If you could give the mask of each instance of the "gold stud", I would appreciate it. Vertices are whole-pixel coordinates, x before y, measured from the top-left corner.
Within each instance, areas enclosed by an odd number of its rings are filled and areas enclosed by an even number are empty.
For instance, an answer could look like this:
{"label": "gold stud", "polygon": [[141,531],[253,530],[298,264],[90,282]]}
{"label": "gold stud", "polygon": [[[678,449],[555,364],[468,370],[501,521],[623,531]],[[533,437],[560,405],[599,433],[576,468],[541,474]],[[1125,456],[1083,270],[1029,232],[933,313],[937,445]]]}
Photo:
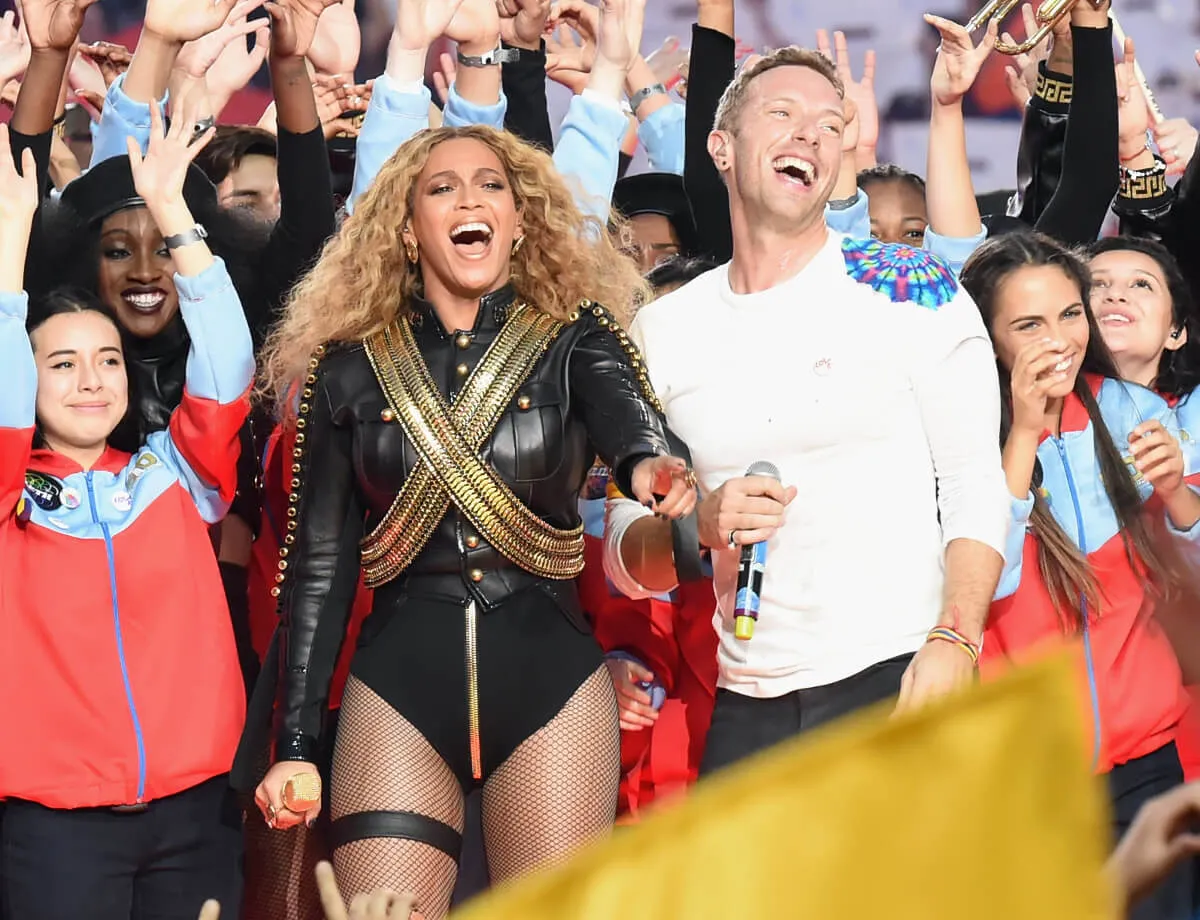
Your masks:
{"label": "gold stud", "polygon": [[516,403],[521,410],[526,410],[530,408],[531,404],[531,400],[529,396],[525,395],[520,395]]}
{"label": "gold stud", "polygon": [[470,549],[474,549],[478,547],[480,543],[479,536],[472,534],[465,537],[465,544]]}
{"label": "gold stud", "polygon": [[585,299],[581,301],[580,306],[584,309],[589,309],[592,305],[592,301]]}
{"label": "gold stud", "polygon": [[302,402],[299,407],[299,414],[303,415],[307,414],[310,410],[310,404]]}
{"label": "gold stud", "polygon": [[294,504],[298,503],[298,495],[295,493],[289,493],[288,500],[290,504]]}
{"label": "gold stud", "polygon": [[294,463],[291,468],[292,473],[296,474],[300,473],[302,468],[299,463]]}
{"label": "gold stud", "polygon": [[305,387],[302,392],[302,398],[307,399],[311,398],[313,395],[313,391],[311,387]]}
{"label": "gold stud", "polygon": [[326,347],[323,345],[318,345],[315,350],[316,357],[323,357],[326,351]]}
{"label": "gold stud", "polygon": [[568,316],[568,321],[572,323],[576,322],[580,317],[580,313],[577,311],[572,311]]}
{"label": "gold stud", "polygon": [[469,372],[469,367],[464,363],[456,366],[456,373],[461,377],[465,377]]}
{"label": "gold stud", "polygon": [[281,572],[275,576],[275,582],[278,584],[282,584],[285,580],[286,576]]}
{"label": "gold stud", "polygon": [[[305,442],[305,434],[301,432],[295,436],[295,442],[298,446]],[[304,422],[301,419],[300,422]]]}
{"label": "gold stud", "polygon": [[289,546],[295,543],[295,538],[293,534],[289,533],[290,534],[285,535],[284,540],[285,544]]}
{"label": "gold stud", "polygon": [[308,374],[305,380],[305,383],[311,386],[317,382],[317,378],[315,374]]}
{"label": "gold stud", "polygon": [[[297,529],[297,522],[293,520],[289,520],[286,525],[288,531],[293,532]],[[295,509],[289,509],[290,511]],[[289,515],[290,518],[293,515]]]}
{"label": "gold stud", "polygon": [[394,421],[396,417],[395,411],[391,407],[387,407],[380,411],[380,417],[383,422],[390,423]]}
{"label": "gold stud", "polygon": [[597,321],[601,327],[605,327],[609,325],[609,321],[605,316],[600,316]]}
{"label": "gold stud", "polygon": [[[289,507],[287,510],[287,516],[294,519],[297,515],[297,509],[293,507]],[[294,529],[293,527],[289,529]]]}
{"label": "gold stud", "polygon": [[[307,426],[307,422],[305,418],[301,417],[296,420],[297,429],[302,431]],[[302,443],[303,436],[302,434],[298,434],[296,439],[297,443]]]}
{"label": "gold stud", "polygon": [[478,583],[482,581],[484,577],[484,573],[478,569],[473,569],[470,573],[470,578],[473,582]]}
{"label": "gold stud", "polygon": [[592,310],[593,316],[600,317],[604,315],[604,311],[602,307],[596,305]]}
{"label": "gold stud", "polygon": [[462,350],[467,349],[471,344],[472,340],[472,336],[464,333],[457,336],[455,342],[457,347]]}
{"label": "gold stud", "polygon": [[291,489],[297,489],[301,486],[301,482],[299,478],[293,478],[290,483]]}
{"label": "gold stud", "polygon": [[288,565],[287,560],[281,559],[278,563],[278,569],[282,572],[286,570]]}
{"label": "gold stud", "polygon": [[280,596],[281,590],[278,586],[273,586],[270,590],[270,595],[276,598]]}
{"label": "gold stud", "polygon": [[281,558],[286,558],[290,551],[286,546],[280,548],[279,552]]}
{"label": "gold stud", "polygon": [[299,459],[303,456],[303,451],[298,447],[293,449],[293,456],[295,459]]}

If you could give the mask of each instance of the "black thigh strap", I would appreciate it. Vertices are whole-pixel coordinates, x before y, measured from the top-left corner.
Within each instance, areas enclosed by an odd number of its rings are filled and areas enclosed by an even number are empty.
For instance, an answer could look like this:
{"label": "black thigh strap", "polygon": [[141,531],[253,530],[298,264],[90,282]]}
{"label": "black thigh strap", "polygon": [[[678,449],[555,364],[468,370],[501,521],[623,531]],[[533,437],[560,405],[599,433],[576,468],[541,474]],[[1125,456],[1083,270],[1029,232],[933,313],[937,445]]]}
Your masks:
{"label": "black thigh strap", "polygon": [[349,814],[337,819],[331,823],[331,841],[333,850],[359,840],[378,838],[398,838],[423,843],[441,850],[457,862],[461,853],[462,835],[445,823],[426,816],[410,812],[386,811],[371,811]]}

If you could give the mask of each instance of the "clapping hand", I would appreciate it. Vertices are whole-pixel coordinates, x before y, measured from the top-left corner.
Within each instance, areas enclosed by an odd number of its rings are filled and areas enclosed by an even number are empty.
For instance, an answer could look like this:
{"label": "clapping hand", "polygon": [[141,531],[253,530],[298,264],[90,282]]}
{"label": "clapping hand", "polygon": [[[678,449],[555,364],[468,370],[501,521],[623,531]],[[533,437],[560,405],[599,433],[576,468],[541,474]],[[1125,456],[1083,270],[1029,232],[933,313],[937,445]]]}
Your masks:
{"label": "clapping hand", "polygon": [[550,0],[495,0],[498,14],[500,18],[500,32],[502,40],[511,45],[533,49],[537,49],[550,12]]}
{"label": "clapping hand", "polygon": [[[322,3],[318,0],[303,0],[302,16],[309,17],[318,5],[322,7],[306,52],[307,57],[318,73],[353,73],[357,67],[361,49],[361,32],[355,11],[354,0],[335,0],[331,3]],[[288,0],[299,8],[301,0]]]}
{"label": "clapping hand", "polygon": [[845,88],[846,99],[853,103],[857,115],[858,125],[857,147],[874,150],[878,144],[880,128],[877,100],[873,85],[876,67],[876,55],[874,50],[868,49],[865,54],[861,80],[854,79],[850,61],[850,55],[845,34],[840,31],[834,33],[833,54],[830,53],[829,38],[826,30],[817,30],[818,50],[834,63]]}
{"label": "clapping hand", "polygon": [[241,38],[244,49],[245,36],[260,29],[263,25],[262,20],[249,20],[249,14],[262,5],[262,0],[242,0],[231,9],[219,28],[183,45],[174,65],[193,79],[203,78],[216,63],[228,45]]}
{"label": "clapping hand", "polygon": [[[339,3],[339,0],[266,0],[264,5],[272,19],[271,39],[273,55],[288,57],[303,57],[309,54],[314,42],[320,20],[327,9]],[[321,69],[314,61],[314,67]]]}
{"label": "clapping hand", "polygon": [[24,0],[20,5],[22,27],[25,31],[31,49],[35,51],[43,50],[69,52],[74,48],[87,10],[96,0]]}
{"label": "clapping hand", "polygon": [[938,30],[942,39],[931,78],[931,91],[936,105],[947,106],[957,104],[971,89],[985,61],[995,46],[998,32],[998,24],[992,20],[978,46],[974,45],[970,35],[962,25],[941,17],[925,14],[925,21]]}
{"label": "clapping hand", "polygon": [[96,65],[102,77],[106,90],[122,74],[128,69],[132,59],[131,53],[124,45],[108,42],[99,41],[89,44],[81,44],[78,49],[79,55],[89,60]]}
{"label": "clapping hand", "polygon": [[215,128],[210,124],[199,134],[195,133],[195,107],[185,100],[180,112],[171,122],[169,130],[165,130],[163,117],[157,103],[150,106],[151,128],[147,154],[143,156],[134,138],[126,138],[130,165],[136,191],[146,203],[153,217],[160,207],[182,204],[184,182],[190,165],[196,156],[214,136]]}
{"label": "clapping hand", "polygon": [[143,26],[143,30],[169,42],[184,43],[199,39],[221,28],[238,0],[148,0]]}
{"label": "clapping hand", "polygon": [[[439,38],[443,35],[464,5],[465,0],[398,0],[397,15],[395,33],[403,50],[424,53]],[[498,19],[492,3],[492,15]]]}

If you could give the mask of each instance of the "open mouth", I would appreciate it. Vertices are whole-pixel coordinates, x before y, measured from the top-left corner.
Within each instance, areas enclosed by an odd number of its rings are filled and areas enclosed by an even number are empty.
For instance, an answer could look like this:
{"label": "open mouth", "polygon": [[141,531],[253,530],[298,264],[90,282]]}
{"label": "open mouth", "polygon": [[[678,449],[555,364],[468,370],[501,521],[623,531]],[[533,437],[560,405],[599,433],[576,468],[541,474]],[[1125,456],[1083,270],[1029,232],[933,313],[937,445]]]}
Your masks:
{"label": "open mouth", "polygon": [[135,312],[148,315],[159,311],[163,306],[167,298],[166,292],[159,289],[143,289],[139,290],[129,290],[122,293],[122,300]]}
{"label": "open mouth", "polygon": [[1125,326],[1133,323],[1134,319],[1130,314],[1118,311],[1111,311],[1099,314],[1097,318],[1099,323],[1106,326]]}
{"label": "open mouth", "polygon": [[487,252],[494,234],[492,228],[485,223],[478,221],[457,225],[451,230],[450,237],[451,241],[460,252],[466,255],[480,255]]}
{"label": "open mouth", "polygon": [[782,156],[775,159],[772,164],[775,171],[792,181],[802,185],[807,188],[812,186],[816,177],[815,165],[798,157]]}

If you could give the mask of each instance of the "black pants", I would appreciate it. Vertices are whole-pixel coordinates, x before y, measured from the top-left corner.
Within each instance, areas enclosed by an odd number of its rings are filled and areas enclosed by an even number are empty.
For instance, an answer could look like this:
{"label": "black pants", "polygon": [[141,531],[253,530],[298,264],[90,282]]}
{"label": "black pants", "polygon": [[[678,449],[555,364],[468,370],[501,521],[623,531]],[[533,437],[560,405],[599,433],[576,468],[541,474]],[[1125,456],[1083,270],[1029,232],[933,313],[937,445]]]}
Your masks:
{"label": "black pants", "polygon": [[[1176,746],[1173,742],[1155,751],[1116,767],[1108,774],[1108,788],[1113,810],[1114,832],[1117,840],[1126,832],[1140,808],[1149,800],[1183,783],[1184,777]],[[1191,920],[1192,909],[1194,862],[1186,859],[1156,888],[1128,913],[1129,920]]]}
{"label": "black pants", "polygon": [[118,813],[108,808],[52,809],[26,801],[8,801],[1,833],[5,920],[195,920],[205,899],[219,900],[222,920],[240,916],[242,840],[241,812],[225,776],[151,803],[140,813]]}
{"label": "black pants", "polygon": [[904,655],[875,665],[855,675],[829,685],[795,691],[780,697],[763,699],[753,698],[725,689],[718,689],[700,774],[705,776],[797,735],[884,700],[898,696],[902,677],[913,655]]}

